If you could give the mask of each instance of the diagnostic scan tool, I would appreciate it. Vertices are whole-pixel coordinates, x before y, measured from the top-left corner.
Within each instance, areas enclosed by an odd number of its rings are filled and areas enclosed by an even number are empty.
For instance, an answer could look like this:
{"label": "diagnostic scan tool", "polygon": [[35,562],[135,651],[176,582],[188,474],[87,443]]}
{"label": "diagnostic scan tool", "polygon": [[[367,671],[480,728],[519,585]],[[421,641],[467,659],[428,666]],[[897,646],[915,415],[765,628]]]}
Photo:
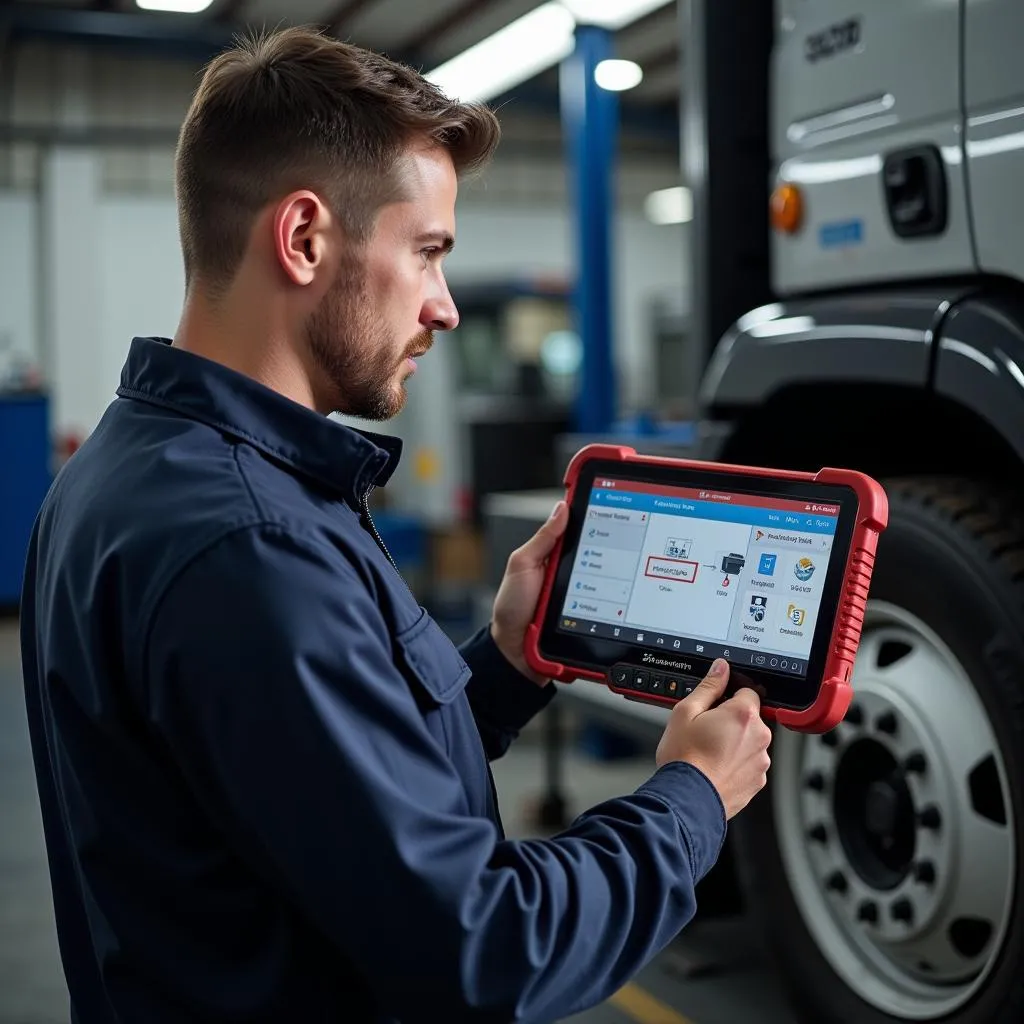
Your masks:
{"label": "diagnostic scan tool", "polygon": [[590,444],[575,455],[565,474],[570,516],[566,532],[549,561],[544,588],[526,642],[530,667],[559,681],[593,680],[628,698],[669,707],[692,692],[715,658],[724,657],[731,666],[730,691],[746,685],[760,693],[763,716],[798,731],[823,732],[833,728],[844,716],[852,697],[851,677],[862,626],[878,538],[887,525],[888,505],[883,487],[862,473],[836,469],[802,473],[639,455],[629,447]]}

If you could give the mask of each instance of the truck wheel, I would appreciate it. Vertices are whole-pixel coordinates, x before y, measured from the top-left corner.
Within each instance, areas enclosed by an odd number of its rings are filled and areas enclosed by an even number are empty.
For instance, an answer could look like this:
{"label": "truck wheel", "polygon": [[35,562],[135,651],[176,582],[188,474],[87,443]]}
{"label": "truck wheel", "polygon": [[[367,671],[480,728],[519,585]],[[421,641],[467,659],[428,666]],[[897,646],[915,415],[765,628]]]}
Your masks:
{"label": "truck wheel", "polygon": [[1012,503],[1000,501],[975,482],[903,479],[889,482],[890,526],[882,538],[854,677],[855,697],[846,721],[822,737],[776,729],[769,786],[734,822],[737,865],[748,907],[763,927],[802,1021],[860,1024],[900,1021],[941,1021],[958,1024],[1010,1024],[1024,1012],[1024,914],[1021,848],[1024,844],[1024,522]]}

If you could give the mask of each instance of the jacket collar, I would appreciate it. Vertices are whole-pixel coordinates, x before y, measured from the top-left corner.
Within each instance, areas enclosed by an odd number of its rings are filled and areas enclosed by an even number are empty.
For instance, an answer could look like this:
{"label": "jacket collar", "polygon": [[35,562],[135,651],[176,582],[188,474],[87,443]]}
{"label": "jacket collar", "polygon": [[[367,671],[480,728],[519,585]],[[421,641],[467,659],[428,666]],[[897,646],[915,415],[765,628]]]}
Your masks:
{"label": "jacket collar", "polygon": [[403,448],[401,439],[354,429],[306,408],[237,371],[193,353],[172,346],[169,338],[137,337],[132,340],[117,392],[119,397],[149,402],[206,424],[247,443],[297,473],[314,478],[356,506],[371,486],[384,486],[396,468]]}

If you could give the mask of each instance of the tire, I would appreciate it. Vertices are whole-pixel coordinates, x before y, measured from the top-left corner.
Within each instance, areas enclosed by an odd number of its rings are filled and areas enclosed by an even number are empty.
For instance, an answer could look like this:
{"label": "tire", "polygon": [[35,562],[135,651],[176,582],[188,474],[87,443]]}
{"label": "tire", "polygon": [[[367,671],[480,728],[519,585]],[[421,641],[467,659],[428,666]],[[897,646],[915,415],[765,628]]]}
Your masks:
{"label": "tire", "polygon": [[890,525],[881,538],[860,651],[854,673],[854,700],[846,720],[825,737],[775,730],[768,786],[732,824],[737,868],[746,905],[763,932],[801,1022],[822,1024],[889,1024],[896,1021],[941,1021],[947,1024],[1016,1024],[1024,1013],[1024,872],[1024,522],[1012,503],[972,481],[915,478],[889,481]]}

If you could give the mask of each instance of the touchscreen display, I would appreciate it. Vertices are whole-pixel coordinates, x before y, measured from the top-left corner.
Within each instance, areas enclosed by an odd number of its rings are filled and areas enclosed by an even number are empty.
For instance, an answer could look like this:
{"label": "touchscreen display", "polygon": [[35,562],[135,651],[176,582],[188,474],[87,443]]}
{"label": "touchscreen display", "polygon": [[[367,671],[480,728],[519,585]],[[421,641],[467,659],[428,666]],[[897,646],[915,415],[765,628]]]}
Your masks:
{"label": "touchscreen display", "polygon": [[563,632],[592,635],[655,649],[726,659],[797,676],[805,674],[840,512],[839,506],[784,498],[676,487],[600,476],[595,480],[584,515],[581,534],[557,628]]}

